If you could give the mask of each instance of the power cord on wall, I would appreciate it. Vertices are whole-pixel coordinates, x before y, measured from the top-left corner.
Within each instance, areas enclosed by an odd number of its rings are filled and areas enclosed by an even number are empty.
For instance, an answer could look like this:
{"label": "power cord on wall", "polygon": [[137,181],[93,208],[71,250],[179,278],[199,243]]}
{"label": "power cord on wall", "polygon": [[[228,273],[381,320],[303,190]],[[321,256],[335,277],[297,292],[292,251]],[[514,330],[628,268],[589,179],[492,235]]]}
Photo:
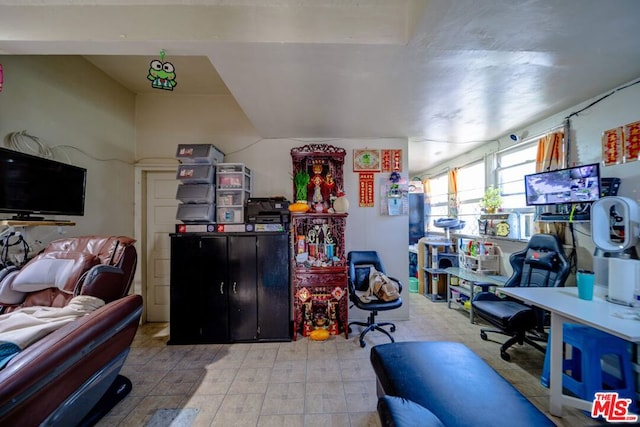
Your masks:
{"label": "power cord on wall", "polygon": [[[41,142],[39,138],[30,134],[25,130],[21,130],[23,131],[11,132],[6,135],[4,139],[5,146],[14,150],[22,152],[28,151],[37,153],[39,156],[47,158],[53,158],[53,152],[48,146]],[[35,150],[33,146],[35,143]]]}
{"label": "power cord on wall", "polygon": [[577,111],[571,113],[564,119],[569,119],[573,116],[578,116],[579,114],[595,105],[619,91],[623,90],[630,87],[640,83],[640,80],[638,80],[618,88],[605,95],[594,101],[588,105]]}
{"label": "power cord on wall", "polygon": [[571,273],[575,274],[577,270],[577,261],[578,263],[577,254],[577,250],[574,226],[572,222],[569,222],[569,227],[571,235],[572,241],[572,250],[568,257],[570,268]]}
{"label": "power cord on wall", "polygon": [[[130,165],[135,164],[118,158],[108,158],[104,159],[96,157],[77,147],[64,144],[49,147],[36,136],[30,134],[25,130],[7,133],[4,138],[4,144],[6,147],[20,152],[33,153],[41,157],[55,159],[54,153],[56,149],[64,148],[76,150],[92,160],[103,162],[116,161]],[[67,154],[67,162],[72,163]]]}

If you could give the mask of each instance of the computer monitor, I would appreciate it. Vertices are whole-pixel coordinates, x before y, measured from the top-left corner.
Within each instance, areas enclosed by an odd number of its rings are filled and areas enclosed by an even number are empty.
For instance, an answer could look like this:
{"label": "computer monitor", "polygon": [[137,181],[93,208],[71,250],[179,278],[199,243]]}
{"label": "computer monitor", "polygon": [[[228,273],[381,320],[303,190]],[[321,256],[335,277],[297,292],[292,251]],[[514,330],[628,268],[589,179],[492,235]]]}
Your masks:
{"label": "computer monitor", "polygon": [[525,175],[524,180],[527,206],[553,205],[579,203],[589,203],[597,201],[600,197],[599,163],[576,166],[570,168]]}

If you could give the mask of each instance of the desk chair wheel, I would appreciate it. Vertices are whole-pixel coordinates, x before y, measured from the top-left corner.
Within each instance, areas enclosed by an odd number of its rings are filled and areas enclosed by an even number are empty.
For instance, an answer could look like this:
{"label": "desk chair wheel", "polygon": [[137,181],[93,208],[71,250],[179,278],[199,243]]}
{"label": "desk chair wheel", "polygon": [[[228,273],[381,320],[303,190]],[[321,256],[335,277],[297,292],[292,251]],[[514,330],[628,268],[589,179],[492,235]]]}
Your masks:
{"label": "desk chair wheel", "polygon": [[503,350],[502,349],[500,354],[502,359],[508,362],[509,362],[511,357],[510,356],[506,351]]}
{"label": "desk chair wheel", "polygon": [[483,331],[481,331],[480,335],[482,340],[487,341],[488,339],[488,338],[487,334]]}

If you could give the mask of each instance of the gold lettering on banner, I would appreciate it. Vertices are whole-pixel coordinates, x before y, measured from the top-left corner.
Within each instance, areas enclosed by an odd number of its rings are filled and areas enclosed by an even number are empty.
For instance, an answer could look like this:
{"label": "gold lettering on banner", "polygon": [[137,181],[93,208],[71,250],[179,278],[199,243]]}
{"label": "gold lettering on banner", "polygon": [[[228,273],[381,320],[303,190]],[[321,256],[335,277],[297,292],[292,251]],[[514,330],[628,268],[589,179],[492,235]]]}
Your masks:
{"label": "gold lettering on banner", "polygon": [[374,173],[359,173],[359,207],[374,207]]}

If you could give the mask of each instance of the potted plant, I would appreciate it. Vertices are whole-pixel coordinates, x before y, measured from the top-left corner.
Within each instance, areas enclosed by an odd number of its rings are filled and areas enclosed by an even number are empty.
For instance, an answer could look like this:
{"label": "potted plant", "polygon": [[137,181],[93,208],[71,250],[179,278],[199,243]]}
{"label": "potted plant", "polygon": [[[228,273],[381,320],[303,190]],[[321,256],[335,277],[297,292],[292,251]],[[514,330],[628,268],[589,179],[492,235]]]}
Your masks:
{"label": "potted plant", "polygon": [[295,174],[293,179],[295,188],[295,202],[288,207],[291,212],[306,212],[310,209],[307,200],[307,186],[310,180],[310,175],[306,172],[300,171]]}
{"label": "potted plant", "polygon": [[483,208],[486,213],[494,213],[501,207],[502,203],[501,192],[499,188],[496,188],[492,185],[487,188],[483,197],[480,201],[480,207]]}

